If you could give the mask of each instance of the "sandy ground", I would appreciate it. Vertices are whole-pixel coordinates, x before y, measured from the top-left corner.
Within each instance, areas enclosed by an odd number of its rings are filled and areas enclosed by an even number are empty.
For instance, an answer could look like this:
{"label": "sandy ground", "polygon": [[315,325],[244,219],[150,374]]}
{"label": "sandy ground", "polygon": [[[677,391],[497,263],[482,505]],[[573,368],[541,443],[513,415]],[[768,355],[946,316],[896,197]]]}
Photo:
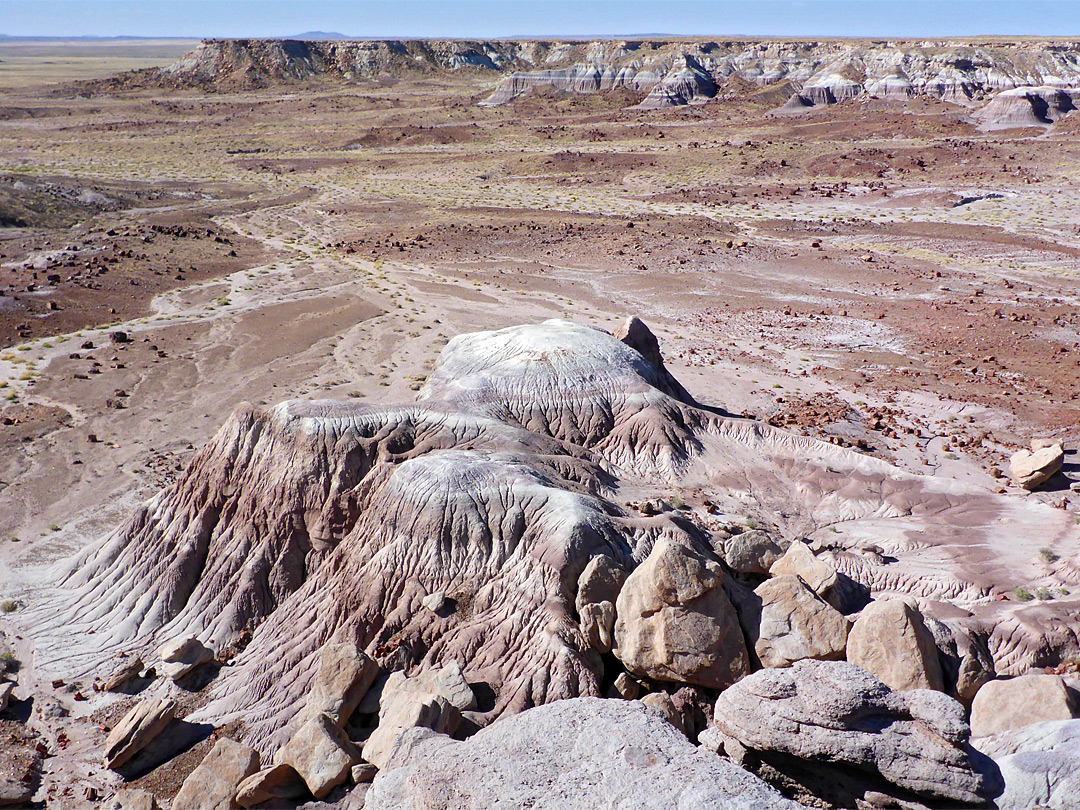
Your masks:
{"label": "sandy ground", "polygon": [[[185,92],[75,99],[30,86],[6,93],[0,129],[0,174],[98,190],[117,203],[62,207],[37,224],[0,229],[0,320],[7,325],[0,368],[0,597],[26,603],[57,574],[52,564],[110,532],[143,500],[169,482],[241,401],[267,405],[292,397],[410,400],[450,335],[558,316],[612,329],[628,314],[639,314],[657,332],[670,370],[702,401],[874,454],[913,472],[951,478],[1080,514],[1080,495],[1068,487],[1080,474],[1075,451],[1080,434],[1080,271],[1080,142],[1075,127],[981,134],[956,106],[921,104],[903,109],[851,102],[802,118],[769,118],[752,102],[711,103],[691,110],[629,112],[602,98],[538,97],[496,110],[475,107],[491,86],[442,78],[421,84],[339,86],[202,97]],[[52,691],[64,710],[86,718],[68,767],[51,770],[46,789],[70,804],[90,778],[115,697],[76,702],[73,692],[90,688],[76,677]],[[1040,493],[1027,494],[1000,476],[1009,454],[1035,436],[1062,439],[1069,450],[1065,472]],[[0,626],[22,645],[17,608]],[[165,194],[147,203],[148,186]]]}

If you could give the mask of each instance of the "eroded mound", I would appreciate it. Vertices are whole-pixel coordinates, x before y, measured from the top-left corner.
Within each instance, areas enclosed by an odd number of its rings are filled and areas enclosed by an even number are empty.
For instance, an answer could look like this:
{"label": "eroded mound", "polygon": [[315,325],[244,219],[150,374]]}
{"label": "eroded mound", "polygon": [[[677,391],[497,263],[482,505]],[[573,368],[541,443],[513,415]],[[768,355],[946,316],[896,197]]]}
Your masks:
{"label": "eroded mound", "polygon": [[[815,556],[796,539],[839,524],[846,528],[830,545],[813,544],[830,578],[797,572],[844,612],[857,609],[868,596],[898,591],[919,596],[928,611],[941,602],[941,648],[988,645],[998,670],[1056,661],[1077,648],[1074,624],[1063,619],[1067,606],[1018,606],[993,599],[1017,577],[1002,527],[1075,544],[1075,533],[1053,509],[1013,502],[977,489],[901,472],[880,460],[699,406],[664,368],[656,338],[634,318],[617,335],[561,320],[463,336],[451,340],[415,404],[381,406],[292,400],[267,411],[239,408],[174,485],[151,500],[110,537],[77,560],[64,578],[63,609],[39,616],[38,661],[47,668],[103,668],[118,649],[149,652],[166,640],[194,634],[226,663],[192,722],[235,723],[241,739],[268,755],[290,739],[327,642],[345,642],[365,651],[385,670],[417,675],[456,664],[478,700],[466,713],[473,726],[553,700],[659,685],[720,690],[750,668],[739,624],[753,648],[753,596],[727,564],[733,519],[769,525],[769,547]],[[71,631],[93,632],[94,647],[72,648]],[[1060,633],[1035,634],[1032,610],[1044,628],[1051,613]],[[871,532],[878,543],[871,554],[863,546]]]}

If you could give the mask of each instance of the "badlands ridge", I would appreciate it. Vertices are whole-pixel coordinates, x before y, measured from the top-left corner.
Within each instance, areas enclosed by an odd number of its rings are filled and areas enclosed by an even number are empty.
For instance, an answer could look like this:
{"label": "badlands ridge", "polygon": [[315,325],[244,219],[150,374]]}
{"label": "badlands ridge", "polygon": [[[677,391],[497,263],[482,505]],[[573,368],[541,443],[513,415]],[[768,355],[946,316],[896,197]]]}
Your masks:
{"label": "badlands ridge", "polygon": [[[111,727],[102,763],[130,778],[151,772],[211,732],[217,742],[182,786],[172,807],[291,806],[306,796],[366,808],[561,807],[573,806],[722,808],[900,807],[1025,806],[1034,797],[1060,808],[1076,778],[1059,767],[1079,739],[1069,680],[1036,668],[1058,665],[1080,650],[1068,600],[1029,603],[1010,600],[1014,538],[1037,535],[1070,557],[1080,538],[1060,510],[897,469],[867,455],[698,405],[664,367],[656,337],[635,317],[612,335],[565,319],[459,336],[449,342],[415,402],[387,405],[290,400],[268,410],[240,407],[174,483],[137,510],[123,526],[69,565],[58,593],[24,613],[36,645],[35,667],[64,677],[96,673],[95,690],[138,693],[139,701]],[[113,806],[152,800],[127,788]],[[1056,736],[1039,739],[1025,727],[1038,719]]]}
{"label": "badlands ridge", "polygon": [[664,40],[642,39],[590,41],[496,40],[321,41],[255,40],[208,40],[179,61],[165,68],[145,70],[97,83],[100,88],[128,88],[136,86],[187,87],[235,91],[325,78],[348,81],[384,81],[407,76],[488,75],[502,77],[495,89],[478,103],[495,107],[542,89],[580,94],[626,92],[641,110],[705,103],[714,98],[759,96],[786,114],[862,97],[902,101],[923,97],[972,107],[986,128],[1049,125],[1074,107],[1080,83],[1080,43],[1063,41],[906,41]]}

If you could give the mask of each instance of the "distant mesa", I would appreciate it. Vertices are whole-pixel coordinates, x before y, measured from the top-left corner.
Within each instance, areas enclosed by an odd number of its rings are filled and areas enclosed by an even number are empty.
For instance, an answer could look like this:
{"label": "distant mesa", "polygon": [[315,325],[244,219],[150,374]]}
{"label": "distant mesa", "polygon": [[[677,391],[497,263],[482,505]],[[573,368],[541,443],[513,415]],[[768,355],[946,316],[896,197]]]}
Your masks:
{"label": "distant mesa", "polygon": [[981,108],[997,95],[1012,92],[977,118],[985,126],[1047,126],[1069,111],[1080,86],[1080,44],[1054,41],[987,42],[975,40],[889,41],[707,40],[645,37],[619,40],[354,40],[337,33],[315,31],[289,39],[208,39],[172,66],[137,71],[82,85],[89,92],[156,86],[230,91],[322,80],[357,82],[470,71],[496,82],[480,106],[499,106],[545,89],[572,94],[627,92],[637,97],[636,108],[649,110],[701,104],[718,97],[744,99],[760,106],[775,98],[773,114],[793,114],[855,99],[873,98],[902,103],[917,97],[947,102],[969,109]]}

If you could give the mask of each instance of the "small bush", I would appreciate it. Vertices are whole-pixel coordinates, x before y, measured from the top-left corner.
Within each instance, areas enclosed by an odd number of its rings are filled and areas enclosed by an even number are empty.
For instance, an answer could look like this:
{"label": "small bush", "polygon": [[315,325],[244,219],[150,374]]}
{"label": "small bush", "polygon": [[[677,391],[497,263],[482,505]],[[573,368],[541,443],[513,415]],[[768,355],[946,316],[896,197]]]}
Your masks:
{"label": "small bush", "polygon": [[12,673],[17,672],[20,667],[20,663],[13,653],[9,652],[0,653],[0,671]]}
{"label": "small bush", "polygon": [[0,611],[7,613],[11,613],[17,610],[19,606],[17,602],[13,600],[8,600],[0,604]]}
{"label": "small bush", "polygon": [[61,528],[58,524],[50,524],[49,529],[52,532],[58,532],[62,529]]}
{"label": "small bush", "polygon": [[1024,602],[1030,601],[1034,598],[1031,592],[1026,588],[1022,586],[1019,586],[1014,589],[1014,595],[1019,601]]}
{"label": "small bush", "polygon": [[1051,600],[1055,597],[1048,588],[1044,587],[1040,587],[1035,590],[1035,595],[1039,600],[1046,601]]}
{"label": "small bush", "polygon": [[1055,562],[1059,559],[1059,555],[1049,548],[1047,547],[1042,547],[1039,551],[1040,556],[1044,562],[1049,563]]}

